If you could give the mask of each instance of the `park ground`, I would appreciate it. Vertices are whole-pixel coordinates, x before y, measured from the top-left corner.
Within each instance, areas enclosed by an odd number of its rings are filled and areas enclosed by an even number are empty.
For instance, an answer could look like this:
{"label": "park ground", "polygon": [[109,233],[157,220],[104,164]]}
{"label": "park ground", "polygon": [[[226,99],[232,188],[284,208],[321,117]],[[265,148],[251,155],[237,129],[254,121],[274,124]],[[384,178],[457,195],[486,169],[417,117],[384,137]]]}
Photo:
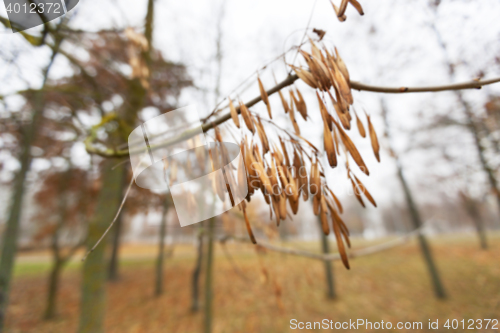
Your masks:
{"label": "park ground", "polygon": [[[427,271],[415,241],[382,252],[351,260],[351,270],[345,270],[340,262],[333,263],[337,297],[336,301],[327,299],[323,262],[271,252],[261,253],[246,244],[227,244],[225,252],[220,244],[216,244],[215,270],[214,333],[261,332],[295,332],[290,327],[290,320],[295,319],[300,322],[312,322],[327,319],[341,322],[360,319],[376,322],[422,322],[425,332],[429,321],[439,320],[439,332],[453,331],[443,327],[447,319],[500,319],[500,233],[489,234],[490,250],[481,250],[474,235],[439,236],[430,240],[448,295],[447,300],[437,300],[434,296]],[[156,246],[128,245],[123,247],[119,281],[108,284],[106,327],[107,333],[202,332],[203,312],[191,313],[191,275],[195,261],[194,245],[175,245],[172,255],[167,258],[165,265],[164,294],[159,297],[153,296]],[[80,252],[64,271],[60,289],[57,319],[43,322],[42,317],[45,304],[48,273],[50,266],[50,258],[48,252],[26,252],[18,256],[7,322],[7,333],[67,333],[76,331],[78,320],[80,281]],[[319,243],[285,243],[280,245],[310,250],[319,249]],[[386,241],[367,242],[355,239],[353,247],[359,248]],[[468,330],[471,331],[498,332],[498,330]],[[371,331],[360,328],[361,332]]]}

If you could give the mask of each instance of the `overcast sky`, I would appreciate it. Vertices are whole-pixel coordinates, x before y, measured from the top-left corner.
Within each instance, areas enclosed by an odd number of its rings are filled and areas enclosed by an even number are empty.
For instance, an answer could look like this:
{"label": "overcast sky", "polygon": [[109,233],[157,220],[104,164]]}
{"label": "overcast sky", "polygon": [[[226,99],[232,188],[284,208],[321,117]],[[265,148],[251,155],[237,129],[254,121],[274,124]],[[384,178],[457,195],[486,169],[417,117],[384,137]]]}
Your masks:
{"label": "overcast sky", "polygon": [[[458,65],[456,81],[469,81],[481,70],[489,78],[500,76],[500,65],[493,60],[500,55],[500,3],[496,0],[468,1],[443,1],[435,13],[424,0],[395,1],[391,0],[360,1],[366,14],[361,17],[350,5],[347,11],[347,22],[341,23],[336,19],[329,0],[242,0],[224,1],[184,0],[156,0],[154,45],[161,50],[166,58],[186,64],[197,86],[204,89],[205,93],[192,89],[185,92],[179,102],[180,106],[197,103],[201,114],[214,108],[215,100],[214,91],[217,68],[215,60],[216,42],[219,25],[222,32],[222,65],[221,96],[227,96],[242,82],[263,66],[300,41],[307,25],[327,31],[325,42],[328,47],[336,46],[348,66],[352,79],[370,84],[393,86],[433,85],[450,83],[443,51],[439,46],[436,35],[430,27],[434,23],[449,48],[449,58]],[[365,92],[354,92],[355,108],[359,111],[364,110],[371,115],[380,138],[384,130],[380,112],[380,98],[384,98],[389,108],[396,150],[402,154],[403,163],[412,185],[418,190],[418,200],[423,201],[441,195],[440,189],[433,185],[433,175],[449,176],[457,170],[465,170],[467,165],[477,167],[477,158],[470,135],[462,130],[451,129],[432,133],[418,130],[432,123],[437,115],[452,111],[457,120],[464,119],[452,93],[428,94],[382,95]],[[10,94],[27,86],[38,87],[41,81],[40,68],[47,63],[49,52],[46,48],[30,49],[19,35],[3,31],[0,35],[0,94]],[[71,24],[75,27],[92,31],[111,27],[142,26],[146,10],[146,0],[81,0]],[[399,200],[401,191],[395,175],[394,162],[383,149],[381,163],[377,164],[368,141],[353,133],[353,137],[370,169],[370,178],[356,172],[379,202],[386,203]],[[313,121],[300,124],[305,136],[321,146],[322,126],[313,91],[300,82],[298,86],[306,96]],[[488,94],[500,93],[500,84],[464,93],[467,99],[479,112]],[[286,76],[285,65],[281,59],[260,74],[266,87],[274,85],[272,70],[279,81]],[[425,143],[448,147],[447,151],[461,160],[461,164],[453,167],[443,161],[435,149],[419,149],[414,147]],[[341,167],[329,173],[330,184],[342,196],[348,193],[344,172]],[[51,78],[61,77],[70,73],[64,60],[60,58]],[[485,179],[483,175],[471,171],[471,177],[476,180],[473,191],[484,192]],[[254,84],[244,91],[239,90],[239,96],[245,101],[258,95],[258,87]],[[278,97],[273,95],[274,114],[282,113]],[[18,103],[14,97],[7,100],[13,108]],[[15,65],[7,61],[17,56],[18,60]],[[295,54],[291,53],[286,59],[291,63]],[[0,15],[5,16],[5,8],[0,6]],[[283,124],[290,123],[283,114]],[[263,111],[263,104],[254,109]]]}

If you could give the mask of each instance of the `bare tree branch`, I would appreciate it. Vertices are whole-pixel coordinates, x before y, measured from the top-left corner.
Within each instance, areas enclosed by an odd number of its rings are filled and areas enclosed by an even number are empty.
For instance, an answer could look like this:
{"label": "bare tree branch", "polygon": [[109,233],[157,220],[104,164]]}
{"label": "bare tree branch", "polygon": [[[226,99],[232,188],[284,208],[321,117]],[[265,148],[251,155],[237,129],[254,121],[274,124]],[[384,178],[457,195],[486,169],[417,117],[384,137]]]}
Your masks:
{"label": "bare tree branch", "polygon": [[[468,89],[479,89],[483,86],[500,82],[500,78],[481,81],[475,80],[469,82],[439,86],[417,87],[387,87],[367,85],[356,81],[350,81],[351,88],[355,90],[385,93],[406,93],[429,92],[433,92]],[[105,157],[125,157],[129,155],[129,149],[122,150],[104,149],[93,146],[93,141],[96,135],[90,135],[85,142],[87,152],[91,154],[96,154]],[[203,133],[225,122],[231,118],[230,112],[226,112],[212,121],[206,120],[202,127]],[[289,75],[286,79],[276,85],[267,91],[267,95],[269,96],[288,86],[292,85],[295,81],[299,79],[297,75]],[[178,136],[162,143],[162,147],[167,146],[189,139],[198,133],[196,130],[187,130]],[[250,108],[262,100],[260,95],[245,103],[245,107]],[[235,110],[240,113],[239,105]]]}
{"label": "bare tree branch", "polygon": [[[421,227],[399,238],[380,244],[356,250],[349,253],[348,256],[350,259],[373,254],[387,250],[407,243],[412,238],[416,236],[421,232]],[[306,251],[282,247],[260,241],[254,246],[256,246],[275,252],[283,253],[285,254],[310,258],[323,261],[332,261],[341,260],[341,257],[339,253],[324,255]],[[248,238],[234,238],[230,236],[225,236],[219,241],[224,242],[231,238],[239,241],[248,242]]]}
{"label": "bare tree branch", "polygon": [[435,86],[419,87],[391,87],[373,86],[354,81],[350,81],[352,89],[362,91],[366,91],[384,93],[411,93],[434,92],[447,91],[469,89],[481,89],[482,86],[488,85],[500,82],[500,78],[496,78],[482,81],[478,80],[474,80],[467,82],[455,84]]}

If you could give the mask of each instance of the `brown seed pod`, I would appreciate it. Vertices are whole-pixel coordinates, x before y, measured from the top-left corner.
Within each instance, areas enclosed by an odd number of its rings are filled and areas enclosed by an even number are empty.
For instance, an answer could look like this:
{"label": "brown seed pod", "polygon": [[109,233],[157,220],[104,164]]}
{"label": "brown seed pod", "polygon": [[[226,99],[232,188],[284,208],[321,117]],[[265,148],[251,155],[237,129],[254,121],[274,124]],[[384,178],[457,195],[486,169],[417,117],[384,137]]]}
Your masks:
{"label": "brown seed pod", "polygon": [[312,73],[304,69],[291,65],[290,65],[301,80],[314,89],[317,89],[319,86],[319,84]]}
{"label": "brown seed pod", "polygon": [[347,67],[344,62],[342,58],[340,56],[336,47],[335,46],[335,51],[336,57],[335,61],[338,67],[338,68],[346,80],[349,84],[350,87],[350,76]]}
{"label": "brown seed pod", "polygon": [[323,121],[328,127],[328,128],[330,132],[333,128],[332,121],[330,115],[327,110],[325,105],[323,102],[323,101],[319,95],[319,94],[316,90],[316,93],[319,105],[320,111]]}
{"label": "brown seed pod", "polygon": [[295,200],[291,195],[289,198],[288,196],[288,201],[292,210],[292,212],[295,216],[297,214],[299,206],[299,200],[297,199]]}
{"label": "brown seed pod", "polygon": [[284,97],[281,91],[282,90],[278,90],[279,95],[284,109],[285,113],[288,113],[289,112],[289,108],[290,108],[288,103]]}
{"label": "brown seed pod", "polygon": [[360,4],[357,0],[349,0],[349,2],[353,5],[360,15],[364,15],[364,12]]}
{"label": "brown seed pod", "polygon": [[214,179],[216,192],[221,201],[225,201],[225,197],[226,189],[225,191],[226,184],[224,180],[223,175],[219,172],[218,171],[215,175]]}
{"label": "brown seed pod", "polygon": [[334,221],[332,221],[333,227],[333,229],[337,242],[338,249],[341,256],[342,261],[344,265],[347,269],[351,269],[350,268],[344,244],[342,238],[340,229],[339,224]]}
{"label": "brown seed pod", "polygon": [[262,144],[263,149],[263,153],[266,154],[270,150],[269,146],[269,142],[264,128],[262,124],[261,120],[259,116],[257,116],[257,121],[255,124],[257,128],[257,132]]}
{"label": "brown seed pod", "polygon": [[[295,116],[294,107],[292,102],[289,112],[290,119],[294,128],[296,134],[299,135],[300,135],[300,129],[296,121]],[[293,99],[293,93],[294,92],[290,91],[291,98]]]}
{"label": "brown seed pod", "polygon": [[348,104],[343,98],[339,92],[339,91],[336,87],[335,90],[336,99],[339,109],[341,113],[348,113],[349,109],[349,105]]}
{"label": "brown seed pod", "polygon": [[368,128],[371,141],[372,148],[375,156],[378,162],[380,162],[380,147],[376,133],[373,126],[371,122],[370,116],[366,115],[368,123]]}
{"label": "brown seed pod", "polygon": [[328,126],[324,123],[324,145],[327,155],[330,166],[333,168],[337,166],[337,156],[334,143],[332,134],[329,130]]}
{"label": "brown seed pod", "polygon": [[344,14],[339,16],[339,8],[334,4],[332,0],[330,0],[330,1],[332,5],[334,10],[337,17],[340,22],[344,22],[346,19],[346,15]]}
{"label": "brown seed pod", "polygon": [[366,132],[362,122],[361,121],[358,116],[356,112],[355,112],[357,127],[360,135],[364,138],[366,137]]}
{"label": "brown seed pod", "polygon": [[303,119],[307,121],[307,106],[300,91],[296,88],[297,95],[298,99],[296,106],[297,106],[297,109],[303,118]]}
{"label": "brown seed pod", "polygon": [[273,196],[271,197],[272,201],[272,207],[276,217],[276,222],[278,227],[280,224],[281,219],[280,210],[280,201],[281,197],[279,196]]}
{"label": "brown seed pod", "polygon": [[314,195],[313,198],[313,214],[317,216],[320,212],[320,196],[318,195]]}
{"label": "brown seed pod", "polygon": [[317,159],[311,166],[310,179],[309,186],[311,195],[317,196],[321,197],[321,184],[320,173]]}
{"label": "brown seed pod", "polygon": [[337,115],[342,125],[346,130],[350,130],[350,125],[349,112],[346,111],[341,109],[338,102],[334,99],[330,92],[328,92],[329,95]]}
{"label": "brown seed pod", "polygon": [[238,176],[240,180],[241,178],[239,177],[245,177],[246,179],[248,192],[247,196],[247,200],[249,200],[251,195],[253,195],[254,191],[254,189],[252,185],[251,187],[252,174],[251,176],[250,164],[246,164],[248,163],[248,159],[246,157],[245,148],[243,142],[240,146],[240,148],[243,154],[243,161],[245,166],[245,170],[239,169],[238,172]]}
{"label": "brown seed pod", "polygon": [[339,10],[337,14],[338,18],[339,17],[345,14],[346,9],[349,1],[347,0],[342,0],[341,4],[340,5]]}
{"label": "brown seed pod", "polygon": [[[244,183],[248,183],[247,184],[248,191],[250,191],[249,187],[248,179],[245,166],[244,163],[244,159],[242,158],[240,158],[238,162],[237,177],[238,183],[236,187],[239,190]],[[241,195],[241,193],[238,194]]]}
{"label": "brown seed pod", "polygon": [[312,57],[310,65],[310,68],[311,72],[316,79],[317,81],[321,83],[321,90],[326,91],[332,86],[332,82],[330,78],[330,74],[328,68],[321,61],[321,60],[314,57]]}
{"label": "brown seed pod", "polygon": [[215,137],[216,141],[221,142],[223,142],[222,136],[220,131],[219,127],[215,126],[217,127],[214,127]]}
{"label": "brown seed pod", "polygon": [[248,234],[253,244],[257,244],[256,240],[251,227],[246,211],[245,206],[241,205],[240,207],[242,208],[246,226]]}
{"label": "brown seed pod", "polygon": [[325,81],[323,77],[323,73],[322,73],[318,63],[314,61],[312,55],[302,50],[299,50],[299,52],[303,57],[306,62],[310,72],[314,78],[314,82],[317,84],[318,88],[324,91],[328,89],[329,81]]}
{"label": "brown seed pod", "polygon": [[336,204],[337,207],[340,213],[343,213],[343,208],[340,201],[338,199],[331,189],[328,188],[328,190]]}
{"label": "brown seed pod", "polygon": [[[288,168],[285,168],[284,170],[286,174],[288,181],[287,191],[286,192],[288,196],[293,198],[294,201],[298,201],[299,197],[299,194],[297,185],[296,181],[290,172]],[[296,213],[295,211],[294,214]]]}
{"label": "brown seed pod", "polygon": [[233,121],[235,125],[239,128],[240,128],[240,126],[238,114],[235,107],[234,107],[233,103],[231,99],[229,99],[229,103],[230,113]]}
{"label": "brown seed pod", "polygon": [[258,77],[258,83],[262,101],[265,103],[268,111],[269,116],[272,120],[272,115],[271,108],[268,97],[268,95],[260,79],[260,77]]}
{"label": "brown seed pod", "polygon": [[356,187],[359,191],[359,192],[363,193],[366,197],[372,204],[375,207],[377,207],[377,205],[374,199],[371,195],[366,188],[358,178],[353,174],[354,180],[355,184],[356,182]]}
{"label": "brown seed pod", "polygon": [[369,175],[369,171],[360,154],[356,147],[352,141],[337,122],[334,119],[333,121],[336,126],[338,130],[343,143],[346,148],[349,152],[356,163],[363,172],[367,175]]}
{"label": "brown seed pod", "polygon": [[252,119],[251,115],[247,107],[241,102],[240,103],[240,108],[241,114],[244,120],[246,126],[254,135],[255,133],[255,128]]}
{"label": "brown seed pod", "polygon": [[286,174],[284,170],[284,167],[280,166],[277,166],[277,171],[281,182],[282,188],[284,193],[287,194],[288,180],[286,176]]}
{"label": "brown seed pod", "polygon": [[330,72],[333,76],[334,80],[337,84],[337,86],[341,95],[348,104],[352,105],[354,101],[352,95],[350,86],[347,80],[341,72],[336,63],[334,61],[333,66],[333,67]]}
{"label": "brown seed pod", "polygon": [[356,198],[360,203],[363,206],[361,207],[365,207],[364,201],[363,200],[353,179],[349,176],[349,178],[351,182],[353,190],[353,192]]}
{"label": "brown seed pod", "polygon": [[262,161],[255,161],[253,164],[256,170],[256,172],[262,184],[262,186],[267,192],[268,193],[272,193],[272,187],[271,182],[268,177],[263,164]]}
{"label": "brown seed pod", "polygon": [[332,217],[334,219],[333,223],[338,223],[341,232],[343,236],[345,241],[350,249],[351,245],[349,237],[349,231],[347,227],[336,211],[333,206],[329,206]]}
{"label": "brown seed pod", "polygon": [[287,198],[285,193],[283,192],[282,192],[279,204],[280,206],[280,216],[282,220],[285,220],[287,215],[287,211],[286,206]]}

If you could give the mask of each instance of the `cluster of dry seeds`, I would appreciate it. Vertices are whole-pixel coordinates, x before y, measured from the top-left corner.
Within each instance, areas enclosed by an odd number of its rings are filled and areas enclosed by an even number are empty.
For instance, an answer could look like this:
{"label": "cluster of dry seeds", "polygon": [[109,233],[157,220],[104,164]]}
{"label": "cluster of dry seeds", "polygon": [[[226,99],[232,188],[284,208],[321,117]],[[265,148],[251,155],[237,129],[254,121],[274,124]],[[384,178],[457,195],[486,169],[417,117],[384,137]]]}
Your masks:
{"label": "cluster of dry seeds", "polygon": [[[326,182],[324,169],[320,161],[320,150],[302,136],[296,118],[296,110],[305,121],[309,120],[308,108],[301,92],[296,88],[290,88],[288,101],[283,91],[278,91],[283,109],[289,115],[294,134],[276,125],[274,121],[262,118],[240,102],[238,108],[229,98],[229,107],[232,119],[235,125],[240,129],[239,109],[245,125],[252,135],[243,137],[240,146],[244,159],[248,192],[246,200],[250,201],[252,195],[260,189],[270,209],[271,218],[275,218],[278,225],[290,215],[288,208],[294,215],[298,211],[300,199],[306,201],[312,198],[314,215],[319,216],[324,233],[328,235],[331,229],[335,235],[344,265],[349,268],[344,242],[350,247],[349,232],[340,215],[343,211],[342,205]],[[323,123],[324,135],[324,147],[330,167],[337,167],[337,157],[344,151],[348,179],[350,180],[356,197],[364,207],[363,196],[375,206],[376,202],[349,166],[348,153],[364,174],[369,174],[368,168],[355,145],[347,133],[351,128],[351,112],[355,114],[358,131],[362,138],[366,137],[366,131],[362,121],[352,107],[353,101],[347,67],[336,49],[332,53],[324,47],[321,51],[311,39],[311,53],[299,50],[305,62],[305,67],[291,66],[299,78],[315,90]],[[278,135],[279,143],[271,144],[263,124],[263,119],[286,135]],[[369,116],[366,115],[369,134],[375,156],[379,160],[379,144]],[[269,116],[272,120],[272,112],[269,97],[260,78],[257,78],[261,99],[266,106]],[[255,239],[245,209],[246,205],[244,201],[240,206],[244,213],[247,229],[251,239],[255,244]],[[222,142],[220,131],[216,130],[216,140]],[[243,181],[244,174],[239,171],[238,176]]]}
{"label": "cluster of dry seeds", "polygon": [[360,15],[364,15],[363,9],[360,3],[356,0],[342,0],[339,7],[336,6],[332,0],[330,0],[331,3],[336,14],[338,19],[342,22],[346,20],[346,17],[345,12],[349,3],[357,10]]}

